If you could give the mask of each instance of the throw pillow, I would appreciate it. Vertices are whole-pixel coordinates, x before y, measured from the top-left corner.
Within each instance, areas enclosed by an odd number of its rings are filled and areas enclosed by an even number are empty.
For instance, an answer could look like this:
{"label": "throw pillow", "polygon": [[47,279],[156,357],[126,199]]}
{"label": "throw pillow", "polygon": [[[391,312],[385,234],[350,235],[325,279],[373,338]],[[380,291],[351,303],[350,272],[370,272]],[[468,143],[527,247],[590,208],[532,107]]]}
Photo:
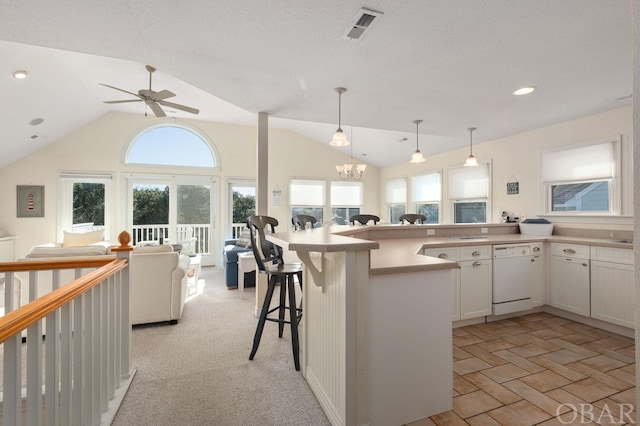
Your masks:
{"label": "throw pillow", "polygon": [[104,229],[99,229],[99,230],[87,232],[71,232],[63,231],[63,247],[72,247],[85,246],[93,244],[102,241],[104,233]]}
{"label": "throw pillow", "polygon": [[251,243],[250,232],[248,228],[245,228],[241,233],[236,242],[236,246],[242,247],[245,248],[249,248],[251,247]]}

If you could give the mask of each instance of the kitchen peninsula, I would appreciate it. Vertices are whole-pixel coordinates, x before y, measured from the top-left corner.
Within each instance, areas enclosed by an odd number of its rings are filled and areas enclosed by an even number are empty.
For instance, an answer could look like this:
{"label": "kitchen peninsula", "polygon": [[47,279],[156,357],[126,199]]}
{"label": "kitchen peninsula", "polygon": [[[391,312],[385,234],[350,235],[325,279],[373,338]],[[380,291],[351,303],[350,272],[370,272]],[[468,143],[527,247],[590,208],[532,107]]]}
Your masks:
{"label": "kitchen peninsula", "polygon": [[633,244],[597,236],[556,235],[548,237],[521,235],[516,224],[485,224],[481,225],[405,225],[337,226],[268,235],[271,241],[297,254],[305,264],[303,338],[301,358],[303,374],[331,422],[336,425],[401,425],[452,409],[451,307],[455,300],[453,292],[454,274],[458,273],[458,262],[421,255],[435,249],[456,247],[462,252],[483,246],[529,242],[576,243],[628,250]]}

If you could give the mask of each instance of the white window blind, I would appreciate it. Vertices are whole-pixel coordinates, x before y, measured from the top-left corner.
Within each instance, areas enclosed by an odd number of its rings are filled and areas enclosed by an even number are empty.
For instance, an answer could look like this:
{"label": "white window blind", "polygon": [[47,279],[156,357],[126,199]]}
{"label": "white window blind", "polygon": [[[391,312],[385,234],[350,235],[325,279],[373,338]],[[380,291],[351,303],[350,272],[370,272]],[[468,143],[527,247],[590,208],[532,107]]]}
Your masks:
{"label": "white window blind", "polygon": [[449,169],[449,198],[453,200],[468,199],[473,199],[488,198],[489,194],[489,163],[482,163],[476,167],[466,167],[462,166]]}
{"label": "white window blind", "polygon": [[406,203],[407,194],[406,187],[406,179],[401,178],[399,179],[394,179],[386,181],[386,201],[391,204]]}
{"label": "white window blind", "polygon": [[429,173],[429,174],[414,176],[412,178],[412,198],[413,202],[440,201],[441,199],[441,185],[440,172]]}
{"label": "white window blind", "polygon": [[290,205],[299,206],[323,206],[325,198],[325,181],[307,180],[291,180],[290,185]]}
{"label": "white window blind", "polygon": [[343,182],[335,181],[331,183],[331,205],[336,206],[361,206],[363,197],[362,195],[363,191],[363,186],[362,182]]}
{"label": "white window blind", "polygon": [[616,141],[608,141],[608,142],[565,149],[543,152],[541,162],[541,175],[543,182],[568,182],[577,181],[610,179],[614,177],[616,160]]}

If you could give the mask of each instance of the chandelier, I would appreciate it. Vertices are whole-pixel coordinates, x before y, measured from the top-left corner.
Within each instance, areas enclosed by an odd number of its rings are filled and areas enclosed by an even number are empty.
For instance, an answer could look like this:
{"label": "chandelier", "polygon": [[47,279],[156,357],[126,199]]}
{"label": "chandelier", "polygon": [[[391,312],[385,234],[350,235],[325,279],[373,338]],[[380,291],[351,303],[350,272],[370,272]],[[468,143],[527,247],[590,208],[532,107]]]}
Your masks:
{"label": "chandelier", "polygon": [[351,150],[349,163],[341,164],[335,166],[337,171],[339,175],[342,180],[358,180],[362,178],[367,166],[366,164],[362,163],[356,163],[353,154],[353,131],[351,127],[351,139],[350,150]]}

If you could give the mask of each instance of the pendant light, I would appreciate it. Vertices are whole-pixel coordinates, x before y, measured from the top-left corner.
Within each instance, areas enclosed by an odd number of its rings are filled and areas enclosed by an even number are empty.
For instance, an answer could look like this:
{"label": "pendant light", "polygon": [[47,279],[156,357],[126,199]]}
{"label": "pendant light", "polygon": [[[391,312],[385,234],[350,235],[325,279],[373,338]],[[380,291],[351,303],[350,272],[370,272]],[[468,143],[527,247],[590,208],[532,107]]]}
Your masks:
{"label": "pendant light", "polygon": [[410,163],[418,163],[425,162],[426,160],[423,155],[419,149],[418,142],[418,127],[422,120],[415,120],[412,122],[416,124],[416,150],[413,154],[411,158]]}
{"label": "pendant light", "polygon": [[332,139],[329,145],[339,147],[348,146],[349,142],[346,137],[346,136],[341,128],[341,95],[348,90],[343,87],[338,87],[334,89],[339,95],[339,107],[338,124],[338,128],[334,134]]}
{"label": "pendant light", "polygon": [[[362,178],[367,166],[366,164],[362,163],[356,163],[353,156],[353,143],[350,145],[351,151],[350,161],[351,162],[335,166],[337,171],[339,175],[342,180],[359,180]],[[353,141],[353,131],[351,127],[351,137],[352,143]]]}
{"label": "pendant light", "polygon": [[470,167],[474,167],[479,165],[477,160],[473,154],[472,149],[472,132],[477,129],[474,127],[469,127],[468,130],[470,134],[470,154],[467,158],[464,164],[464,166]]}

